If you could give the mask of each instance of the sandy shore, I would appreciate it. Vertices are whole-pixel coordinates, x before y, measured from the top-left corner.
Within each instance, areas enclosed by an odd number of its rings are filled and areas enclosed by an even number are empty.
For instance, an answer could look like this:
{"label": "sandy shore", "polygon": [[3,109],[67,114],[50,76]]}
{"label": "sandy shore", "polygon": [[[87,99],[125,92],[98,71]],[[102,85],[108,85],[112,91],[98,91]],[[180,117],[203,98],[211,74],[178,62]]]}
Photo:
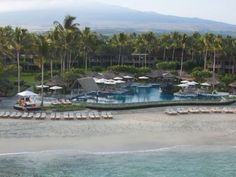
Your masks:
{"label": "sandy shore", "polygon": [[50,150],[77,150],[93,152],[100,151],[106,152],[111,151],[141,150],[180,145],[220,145],[227,146],[236,145],[236,114],[198,114],[171,116],[165,115],[158,109],[148,109],[144,111],[130,111],[115,113],[114,120],[63,121],[48,121],[4,120],[0,119],[0,153],[32,152]]}

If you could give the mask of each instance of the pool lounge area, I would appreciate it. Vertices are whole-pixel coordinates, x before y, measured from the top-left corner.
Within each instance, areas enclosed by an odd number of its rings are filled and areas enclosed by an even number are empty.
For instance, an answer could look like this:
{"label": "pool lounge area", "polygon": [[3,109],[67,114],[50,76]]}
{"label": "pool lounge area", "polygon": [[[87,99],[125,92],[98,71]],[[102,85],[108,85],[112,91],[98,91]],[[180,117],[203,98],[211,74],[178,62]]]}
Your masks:
{"label": "pool lounge area", "polygon": [[219,99],[223,96],[227,95],[222,93],[212,95],[214,94],[197,94],[185,95],[171,94],[163,93],[161,90],[160,85],[156,84],[152,84],[134,83],[131,85],[122,87],[119,91],[107,93],[103,92],[99,92],[97,93],[95,92],[84,95],[76,96],[78,97],[73,98],[73,101],[83,101],[89,103],[113,104],[139,103],[158,102],[166,101],[191,100],[214,100]]}

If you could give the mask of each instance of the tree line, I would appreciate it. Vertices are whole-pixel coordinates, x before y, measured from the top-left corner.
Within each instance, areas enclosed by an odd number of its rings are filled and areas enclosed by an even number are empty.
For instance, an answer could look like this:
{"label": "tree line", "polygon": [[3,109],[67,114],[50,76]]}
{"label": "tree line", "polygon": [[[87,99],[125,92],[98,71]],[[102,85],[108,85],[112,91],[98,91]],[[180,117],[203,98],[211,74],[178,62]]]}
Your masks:
{"label": "tree line", "polygon": [[99,34],[87,27],[80,29],[79,23],[75,23],[76,18],[68,15],[64,19],[63,23],[56,21],[54,22],[54,26],[50,31],[40,34],[27,31],[29,30],[18,27],[14,28],[8,26],[4,27],[0,27],[0,52],[1,64],[6,58],[17,63],[18,77],[18,91],[20,91],[20,80],[21,56],[25,55],[33,58],[34,62],[41,68],[42,74],[42,85],[44,81],[43,76],[45,63],[50,66],[50,73],[52,78],[54,62],[60,66],[60,73],[62,74],[77,66],[79,60],[86,73],[88,69],[91,58],[97,56],[111,56],[117,65],[123,65],[125,60],[134,53],[144,53],[158,60],[169,61],[176,61],[180,62],[180,75],[183,70],[183,63],[186,61],[197,61],[202,64],[203,70],[207,70],[207,64],[212,62],[213,68],[212,74],[215,73],[216,58],[236,60],[236,38],[229,36],[216,35],[212,33],[201,34],[197,32],[190,34],[175,32],[163,34],[156,34],[152,32],[136,33],[121,33],[110,36]]}

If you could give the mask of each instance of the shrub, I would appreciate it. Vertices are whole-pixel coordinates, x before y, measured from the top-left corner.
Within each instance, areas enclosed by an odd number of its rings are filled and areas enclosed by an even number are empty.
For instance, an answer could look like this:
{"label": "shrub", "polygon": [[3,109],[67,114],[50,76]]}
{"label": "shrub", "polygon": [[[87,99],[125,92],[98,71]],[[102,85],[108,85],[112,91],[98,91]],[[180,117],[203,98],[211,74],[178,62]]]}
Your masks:
{"label": "shrub", "polygon": [[142,75],[140,74],[145,74],[149,72],[150,72],[150,68],[138,68],[133,66],[121,65],[123,66],[119,65],[116,65],[118,66],[113,66],[109,67],[110,72],[111,71],[120,73],[121,72],[135,74]]}
{"label": "shrub", "polygon": [[175,61],[171,61],[167,62],[169,61],[163,61],[165,62],[160,62],[156,64],[157,69],[166,70],[177,70],[179,66],[179,63]]}
{"label": "shrub", "polygon": [[206,71],[195,69],[192,73],[192,75],[196,80],[201,82],[205,80],[207,78],[211,77],[211,75],[212,75],[210,71]]}

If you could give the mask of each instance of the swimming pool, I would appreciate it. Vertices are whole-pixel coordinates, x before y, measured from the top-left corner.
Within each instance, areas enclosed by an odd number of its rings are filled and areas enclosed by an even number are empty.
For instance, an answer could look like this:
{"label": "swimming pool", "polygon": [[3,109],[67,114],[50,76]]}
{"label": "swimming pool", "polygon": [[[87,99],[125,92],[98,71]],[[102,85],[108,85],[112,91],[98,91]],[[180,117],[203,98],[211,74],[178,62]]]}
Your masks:
{"label": "swimming pool", "polygon": [[92,93],[85,96],[79,96],[75,99],[78,101],[82,101],[81,100],[85,101],[89,103],[96,103],[111,104],[132,103],[150,102],[157,101],[162,101],[183,100],[192,100],[201,99],[201,100],[205,99],[209,100],[210,99],[217,99],[217,97],[206,96],[202,96],[198,95],[194,96],[193,95],[182,97],[171,94],[162,93],[159,85],[155,84],[137,84],[137,83],[127,87],[123,87],[120,91],[111,93],[98,93],[98,96],[96,93]]}

